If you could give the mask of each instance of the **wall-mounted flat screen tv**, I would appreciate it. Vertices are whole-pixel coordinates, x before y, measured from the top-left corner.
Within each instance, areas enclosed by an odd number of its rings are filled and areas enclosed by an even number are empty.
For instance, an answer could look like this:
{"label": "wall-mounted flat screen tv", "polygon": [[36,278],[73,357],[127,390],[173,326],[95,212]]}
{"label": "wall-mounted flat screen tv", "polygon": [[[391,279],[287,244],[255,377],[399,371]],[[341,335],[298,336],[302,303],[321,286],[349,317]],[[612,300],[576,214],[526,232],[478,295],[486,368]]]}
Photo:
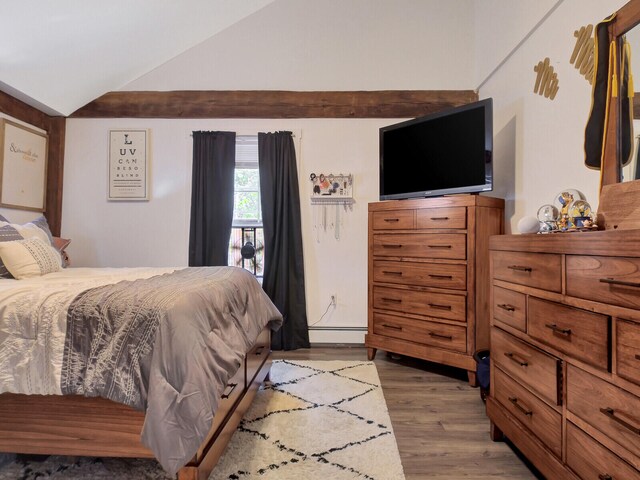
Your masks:
{"label": "wall-mounted flat screen tv", "polygon": [[399,199],[491,191],[493,187],[492,153],[493,147],[492,98],[490,98],[399,123],[380,128],[380,200]]}

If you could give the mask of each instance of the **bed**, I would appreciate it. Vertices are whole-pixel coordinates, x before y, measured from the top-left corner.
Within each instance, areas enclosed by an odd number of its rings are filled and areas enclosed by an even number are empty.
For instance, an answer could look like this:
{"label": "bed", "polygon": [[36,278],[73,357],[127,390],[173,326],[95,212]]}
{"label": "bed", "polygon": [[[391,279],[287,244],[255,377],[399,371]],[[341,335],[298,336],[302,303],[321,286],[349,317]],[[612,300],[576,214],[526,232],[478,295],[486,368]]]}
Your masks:
{"label": "bed", "polygon": [[68,268],[41,276],[17,280],[0,278],[0,452],[81,456],[156,457],[165,470],[183,480],[207,479],[269,369],[270,331],[277,328],[283,319],[252,275],[235,267],[163,268]]}

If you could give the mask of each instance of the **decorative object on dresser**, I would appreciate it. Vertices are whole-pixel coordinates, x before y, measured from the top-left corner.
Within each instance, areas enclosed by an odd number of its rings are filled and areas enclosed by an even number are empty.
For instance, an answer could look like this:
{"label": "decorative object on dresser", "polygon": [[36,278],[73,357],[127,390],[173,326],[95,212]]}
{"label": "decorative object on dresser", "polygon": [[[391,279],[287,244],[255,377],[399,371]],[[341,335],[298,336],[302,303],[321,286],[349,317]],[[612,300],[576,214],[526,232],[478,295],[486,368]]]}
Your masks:
{"label": "decorative object on dresser", "polygon": [[469,384],[476,385],[474,351],[489,347],[489,283],[488,240],[490,235],[503,233],[504,200],[485,196],[462,195],[456,196],[369,203],[368,332],[365,338],[369,359],[373,359],[378,349],[445,364],[468,370]]}
{"label": "decorative object on dresser", "polygon": [[503,432],[548,479],[640,479],[640,312],[640,230],[590,232],[579,235],[521,235],[493,236],[490,241],[492,275],[491,366],[491,388],[487,403],[493,440],[501,439]]}

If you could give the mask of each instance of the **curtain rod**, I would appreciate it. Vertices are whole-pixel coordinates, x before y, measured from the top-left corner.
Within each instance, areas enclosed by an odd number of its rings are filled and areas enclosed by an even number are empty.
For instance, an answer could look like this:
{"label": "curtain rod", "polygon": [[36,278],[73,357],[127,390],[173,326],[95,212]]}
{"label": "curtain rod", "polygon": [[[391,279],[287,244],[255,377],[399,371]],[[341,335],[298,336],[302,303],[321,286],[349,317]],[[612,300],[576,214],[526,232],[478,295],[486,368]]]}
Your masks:
{"label": "curtain rod", "polygon": [[[250,137],[257,136],[257,134],[253,135],[249,134],[245,134],[241,135],[237,135],[237,137]],[[297,138],[296,137],[295,133],[291,132],[293,138]],[[193,137],[193,133],[192,133],[188,135],[191,137]]]}

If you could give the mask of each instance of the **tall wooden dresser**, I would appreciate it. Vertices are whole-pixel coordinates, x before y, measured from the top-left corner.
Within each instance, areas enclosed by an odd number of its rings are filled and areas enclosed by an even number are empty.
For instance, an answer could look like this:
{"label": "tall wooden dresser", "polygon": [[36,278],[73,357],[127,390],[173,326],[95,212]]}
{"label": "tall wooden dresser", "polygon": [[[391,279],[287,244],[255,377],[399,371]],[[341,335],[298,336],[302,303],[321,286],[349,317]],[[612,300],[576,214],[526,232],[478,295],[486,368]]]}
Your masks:
{"label": "tall wooden dresser", "polygon": [[368,258],[368,332],[365,338],[369,359],[373,359],[378,349],[467,369],[470,382],[474,386],[476,365],[472,355],[476,350],[489,347],[489,273],[488,250],[489,236],[503,232],[504,216],[504,200],[475,194],[444,197],[376,202],[369,205]]}
{"label": "tall wooden dresser", "polygon": [[543,235],[513,235],[492,237],[490,242],[492,271],[491,370],[491,391],[487,401],[487,412],[492,424],[492,434],[495,441],[505,434],[548,479],[640,480],[640,452],[640,230],[613,231]]}

